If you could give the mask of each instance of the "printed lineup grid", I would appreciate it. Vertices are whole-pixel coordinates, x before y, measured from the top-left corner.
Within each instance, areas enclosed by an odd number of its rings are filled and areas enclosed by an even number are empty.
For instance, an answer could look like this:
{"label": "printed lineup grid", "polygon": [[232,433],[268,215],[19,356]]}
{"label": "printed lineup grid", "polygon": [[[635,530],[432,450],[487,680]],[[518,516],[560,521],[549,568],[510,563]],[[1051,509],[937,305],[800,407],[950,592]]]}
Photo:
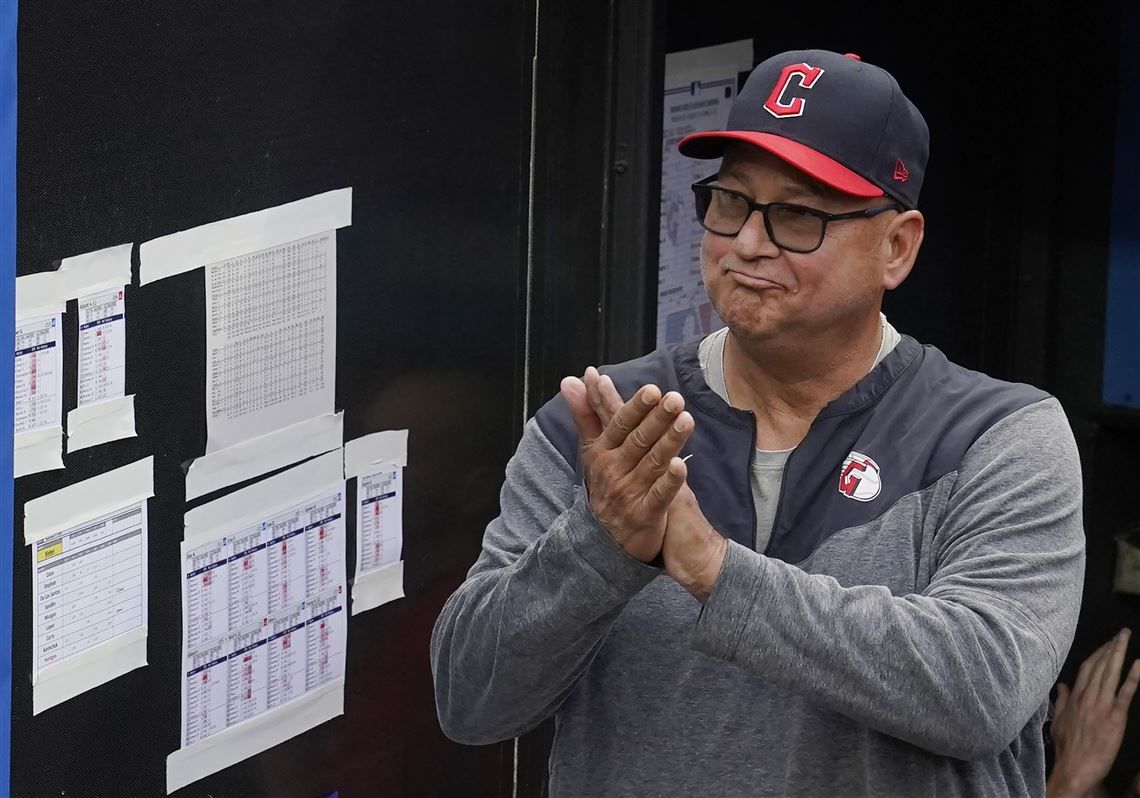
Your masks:
{"label": "printed lineup grid", "polygon": [[85,525],[38,542],[33,551],[37,597],[36,632],[36,671],[41,670],[145,624],[145,519],[143,505],[137,504],[107,515]]}
{"label": "printed lineup grid", "polygon": [[328,299],[328,271],[331,233],[326,233],[236,258],[208,268],[211,337],[226,342],[211,351],[209,412],[212,419],[235,419],[326,389],[325,365],[331,350],[324,312]]}
{"label": "printed lineup grid", "polygon": [[296,700],[344,674],[346,630],[345,610],[344,484],[233,533],[184,548],[184,660],[182,748],[189,746],[225,729]]}
{"label": "printed lineup grid", "polygon": [[326,357],[325,322],[320,316],[290,323],[279,329],[239,340],[221,347],[211,360],[211,416],[215,418],[234,418],[274,406],[325,388],[324,365]]}
{"label": "printed lineup grid", "polygon": [[57,373],[60,342],[59,315],[55,315],[18,322],[15,349],[15,380],[14,430],[15,434],[60,424],[56,411],[59,377]]}

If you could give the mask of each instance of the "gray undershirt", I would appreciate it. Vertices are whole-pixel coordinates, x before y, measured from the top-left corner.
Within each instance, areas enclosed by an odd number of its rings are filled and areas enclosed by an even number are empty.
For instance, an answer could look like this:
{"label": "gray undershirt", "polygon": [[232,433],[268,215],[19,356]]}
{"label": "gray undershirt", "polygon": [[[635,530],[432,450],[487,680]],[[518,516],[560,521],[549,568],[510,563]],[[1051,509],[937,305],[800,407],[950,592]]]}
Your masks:
{"label": "gray undershirt", "polygon": [[[781,488],[784,469],[788,457],[795,447],[783,450],[756,449],[751,464],[751,489],[757,518],[756,539],[756,550],[763,553],[770,539]],[[711,389],[728,404],[734,406],[729,397],[725,380],[723,358],[728,328],[721,328],[703,339],[699,347],[698,357],[703,377]],[[872,369],[899,343],[900,335],[886,319],[885,315],[880,314],[882,329],[881,344]]]}

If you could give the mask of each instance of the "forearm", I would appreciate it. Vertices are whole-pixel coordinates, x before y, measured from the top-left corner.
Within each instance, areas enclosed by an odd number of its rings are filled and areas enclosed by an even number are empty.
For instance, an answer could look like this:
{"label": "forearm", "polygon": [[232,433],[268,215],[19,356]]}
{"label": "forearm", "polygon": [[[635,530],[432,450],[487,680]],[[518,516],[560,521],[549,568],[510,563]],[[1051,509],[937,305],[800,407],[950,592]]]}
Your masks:
{"label": "forearm", "polygon": [[[1026,615],[997,601],[976,601],[965,591],[955,598],[920,595],[897,597],[881,586],[842,587],[831,577],[809,574],[731,543],[721,574],[696,628],[693,644],[698,650],[744,666],[766,680],[808,696],[819,703],[882,732],[942,755],[968,759],[1006,746],[1042,702],[1055,675],[1056,655],[1045,636]],[[1079,596],[1056,596],[1056,601],[1079,600]]]}
{"label": "forearm", "polygon": [[507,739],[527,731],[553,713],[571,691],[626,602],[661,572],[629,557],[598,523],[581,496],[511,565],[473,575],[447,602],[433,631],[431,651],[440,723],[449,737],[461,742],[477,744]]}

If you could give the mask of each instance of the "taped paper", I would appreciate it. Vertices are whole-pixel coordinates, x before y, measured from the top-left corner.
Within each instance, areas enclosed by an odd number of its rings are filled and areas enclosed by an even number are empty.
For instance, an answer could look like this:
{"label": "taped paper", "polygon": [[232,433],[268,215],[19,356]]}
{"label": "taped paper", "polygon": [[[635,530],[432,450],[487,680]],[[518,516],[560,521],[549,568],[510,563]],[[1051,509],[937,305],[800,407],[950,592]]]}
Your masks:
{"label": "taped paper", "polygon": [[138,461],[27,502],[24,511],[25,544],[30,544],[99,516],[141,501],[153,496],[153,457],[149,456]]}
{"label": "taped paper", "polygon": [[217,733],[199,742],[169,754],[167,760],[167,794],[279,744],[344,713],[344,681],[342,677],[310,694],[272,712],[264,714]]}
{"label": "taped paper", "polygon": [[62,427],[49,427],[15,435],[13,469],[16,478],[35,473],[64,468],[61,451],[63,434]]}
{"label": "taped paper", "polygon": [[405,597],[404,588],[404,561],[400,560],[381,569],[360,574],[355,578],[352,590],[352,615],[372,609],[386,603]]}
{"label": "taped paper", "polygon": [[373,469],[376,464],[385,463],[403,467],[407,465],[407,453],[408,429],[374,433],[345,443],[345,478],[352,478]]}
{"label": "taped paper", "polygon": [[206,388],[207,454],[335,410],[336,322],[336,232],[325,232],[206,267]]}
{"label": "taped paper", "polygon": [[58,272],[64,299],[72,299],[115,288],[119,289],[132,283],[131,268],[131,251],[134,245],[129,243],[63,259]]}
{"label": "taped paper", "polygon": [[120,439],[136,436],[134,410],[134,394],[80,406],[68,412],[67,421],[67,447],[69,452]]}
{"label": "taped paper", "polygon": [[37,541],[30,549],[32,576],[33,705],[36,713],[129,671],[146,664],[147,594],[147,499],[92,517],[76,526]]}
{"label": "taped paper", "polygon": [[90,649],[83,656],[66,661],[55,667],[40,672],[39,677],[33,688],[33,716],[75,696],[137,668],[147,666],[147,626],[142,626]]}
{"label": "taped paper", "polygon": [[63,313],[65,309],[66,299],[63,283],[57,271],[49,271],[17,277],[15,295],[17,320]]}
{"label": "taped paper", "polygon": [[342,711],[343,699],[320,699],[328,691],[343,692],[347,635],[345,508],[342,451],[338,450],[187,513],[187,535],[181,546],[182,584],[181,750],[170,762],[184,764],[186,756],[199,764],[178,772],[173,784],[196,778],[258,752],[332,716]]}
{"label": "taped paper", "polygon": [[324,193],[271,208],[208,224],[145,242],[140,247],[140,284],[146,284],[190,270],[307,237],[320,232],[335,230],[351,224],[352,189],[349,187]]}
{"label": "taped paper", "polygon": [[188,511],[184,519],[184,539],[189,545],[208,540],[220,529],[233,529],[242,527],[279,508],[290,506],[299,497],[309,496],[342,482],[343,450],[337,449],[260,482]]}

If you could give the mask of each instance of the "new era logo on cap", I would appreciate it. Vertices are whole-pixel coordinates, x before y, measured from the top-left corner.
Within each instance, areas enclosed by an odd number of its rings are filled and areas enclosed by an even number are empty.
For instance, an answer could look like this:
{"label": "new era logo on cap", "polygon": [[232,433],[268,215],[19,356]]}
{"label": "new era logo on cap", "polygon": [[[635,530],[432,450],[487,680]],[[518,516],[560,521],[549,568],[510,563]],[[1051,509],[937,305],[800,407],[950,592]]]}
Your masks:
{"label": "new era logo on cap", "polygon": [[866,63],[853,54],[844,55],[822,50],[788,52],[768,59],[755,68],[734,101],[725,130],[691,134],[677,145],[683,154],[697,158],[720,158],[727,141],[744,141],[763,148],[824,183],[844,193],[867,198],[889,195],[908,208],[916,208],[929,149],[929,133],[924,119],[887,71]]}

